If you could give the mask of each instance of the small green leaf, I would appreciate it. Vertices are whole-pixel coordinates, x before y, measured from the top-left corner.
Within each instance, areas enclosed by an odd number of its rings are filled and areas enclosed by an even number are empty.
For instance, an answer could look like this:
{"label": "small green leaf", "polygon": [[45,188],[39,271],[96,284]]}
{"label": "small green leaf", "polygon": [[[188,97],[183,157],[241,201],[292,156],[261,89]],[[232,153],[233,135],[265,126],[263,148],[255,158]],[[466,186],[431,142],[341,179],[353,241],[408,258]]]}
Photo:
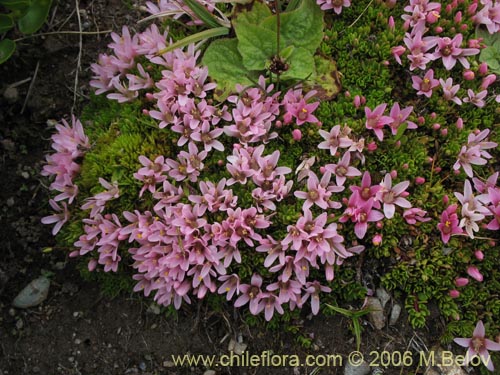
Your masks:
{"label": "small green leaf", "polygon": [[266,4],[256,1],[253,5],[250,11],[243,11],[237,15],[236,20],[235,18],[234,24],[239,23],[245,22],[251,24],[258,25],[266,18],[272,15],[272,12]]}
{"label": "small green leaf", "polygon": [[294,48],[292,53],[288,59],[286,60],[289,65],[289,69],[282,74],[281,77],[283,80],[290,79],[304,80],[311,76],[314,72],[314,57],[307,49],[303,48]]}
{"label": "small green leaf", "polygon": [[217,90],[219,98],[234,91],[237,83],[244,85],[252,85],[252,81],[248,78],[251,73],[244,67],[241,56],[238,51],[237,47],[238,43],[237,39],[220,39],[211,43],[205,52],[202,60],[202,64],[208,66],[209,74],[218,84]]}
{"label": "small green leaf", "polygon": [[306,85],[309,89],[313,89],[317,91],[317,97],[322,100],[329,100],[335,97],[339,93],[341,89],[340,74],[338,73],[336,65],[334,61],[320,56],[314,56],[315,64],[315,74],[311,76]]}
{"label": "small green leaf", "polygon": [[482,50],[478,59],[482,62],[486,62],[490,71],[497,74],[500,74],[500,36],[497,41],[492,39],[493,43]]}
{"label": "small green leaf", "polygon": [[213,28],[221,27],[222,25],[204,6],[195,0],[184,0],[185,3],[197,17],[207,25]]}
{"label": "small green leaf", "polygon": [[163,54],[196,42],[214,37],[219,36],[227,35],[229,33],[229,29],[225,27],[219,27],[210,29],[191,35],[176,42],[170,45],[162,50],[158,52],[158,56]]}
{"label": "small green leaf", "polygon": [[249,70],[265,70],[268,61],[277,54],[277,34],[273,31],[260,26],[246,23],[238,23],[234,25],[238,41],[238,50],[242,57],[243,65]]}
{"label": "small green leaf", "polygon": [[4,33],[14,27],[14,22],[11,16],[10,15],[0,14],[0,34]]}
{"label": "small green leaf", "polygon": [[25,34],[31,34],[35,32],[40,29],[45,22],[47,18],[50,8],[52,0],[33,0],[27,12],[23,17],[18,20],[18,26],[20,31]]}
{"label": "small green leaf", "polygon": [[[292,45],[296,47],[303,47],[313,54],[319,46],[323,38],[323,12],[314,0],[303,0],[300,7],[290,12],[281,13],[281,23],[280,34],[283,46]],[[273,15],[262,21],[261,26],[273,31],[277,29],[277,16]]]}
{"label": "small green leaf", "polygon": [[16,46],[15,42],[10,39],[5,39],[1,41],[0,42],[0,64],[4,63],[7,59],[8,60],[15,50]]}

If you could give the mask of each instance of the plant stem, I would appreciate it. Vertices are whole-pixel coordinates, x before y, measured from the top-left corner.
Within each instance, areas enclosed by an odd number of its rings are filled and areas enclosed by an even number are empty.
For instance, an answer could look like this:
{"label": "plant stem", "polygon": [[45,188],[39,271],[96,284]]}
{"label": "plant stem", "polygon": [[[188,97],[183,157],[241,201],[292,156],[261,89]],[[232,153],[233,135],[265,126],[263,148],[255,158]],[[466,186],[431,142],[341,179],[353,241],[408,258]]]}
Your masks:
{"label": "plant stem", "polygon": [[[280,56],[280,31],[281,27],[280,10],[280,4],[279,0],[275,0],[275,4],[277,20],[277,48],[276,59],[277,61],[281,61]],[[280,74],[278,71],[277,76],[277,88],[279,91],[280,79]]]}

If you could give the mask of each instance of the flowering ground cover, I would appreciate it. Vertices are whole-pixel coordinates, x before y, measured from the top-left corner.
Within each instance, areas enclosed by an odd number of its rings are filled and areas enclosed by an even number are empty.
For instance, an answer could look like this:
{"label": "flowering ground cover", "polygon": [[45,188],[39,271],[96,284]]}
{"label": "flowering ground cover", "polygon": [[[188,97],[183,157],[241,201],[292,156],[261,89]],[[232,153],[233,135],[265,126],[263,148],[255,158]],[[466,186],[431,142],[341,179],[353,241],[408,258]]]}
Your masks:
{"label": "flowering ground cover", "polygon": [[[92,67],[95,96],[79,118],[64,119],[55,127],[51,152],[42,173],[50,179],[52,213],[41,221],[52,226],[60,246],[72,249],[69,256],[82,258],[82,274],[100,281],[105,289],[130,288],[173,310],[202,298],[214,309],[238,308],[249,324],[267,324],[275,329],[303,311],[328,314],[345,301],[361,301],[381,284],[404,302],[410,324],[417,329],[426,326],[430,303],[436,303],[446,324],[439,340],[468,347],[470,355],[479,355],[488,370],[494,369],[487,352],[500,349],[494,341],[500,330],[498,231],[500,227],[499,148],[498,38],[500,5],[491,1],[329,2],[252,3],[236,5],[188,1],[184,3],[144,3],[154,22],[135,32],[125,27],[113,36],[108,49]],[[368,280],[359,259],[367,263],[375,259],[377,280]]]}

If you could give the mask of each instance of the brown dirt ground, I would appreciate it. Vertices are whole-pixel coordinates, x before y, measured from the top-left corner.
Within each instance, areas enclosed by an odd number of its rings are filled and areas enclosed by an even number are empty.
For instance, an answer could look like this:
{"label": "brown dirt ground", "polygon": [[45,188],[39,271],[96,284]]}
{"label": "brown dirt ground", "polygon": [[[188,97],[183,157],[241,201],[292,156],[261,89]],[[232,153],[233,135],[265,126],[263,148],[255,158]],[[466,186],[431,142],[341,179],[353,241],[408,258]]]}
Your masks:
{"label": "brown dirt ground", "polygon": [[[308,354],[347,354],[356,347],[345,318],[319,316],[299,322],[301,334],[312,338],[312,348],[306,349],[297,344],[293,334],[268,330],[266,326],[248,328],[233,311],[224,315],[210,312],[203,303],[182,310],[176,319],[148,311],[149,301],[135,295],[122,295],[114,299],[102,297],[97,285],[83,281],[75,269],[74,261],[68,261],[62,252],[43,253],[42,249],[53,244],[49,229],[40,224],[40,218],[47,213],[47,193],[39,174],[44,156],[49,147],[50,132],[46,125],[47,119],[58,119],[70,112],[73,105],[73,88],[79,51],[78,35],[58,34],[22,40],[18,45],[18,51],[8,63],[0,66],[0,94],[9,86],[33,76],[38,63],[40,67],[30,90],[30,81],[17,86],[17,94],[9,100],[0,95],[0,173],[3,177],[0,195],[0,375],[37,374],[203,374],[203,366],[178,368],[172,367],[170,354],[226,354],[229,340],[241,336],[251,354],[260,354],[264,349],[283,354],[297,354],[303,357]],[[84,31],[111,30],[119,31],[124,23],[131,25],[138,19],[138,11],[118,1],[89,0],[80,2],[80,15]],[[364,321],[362,351],[368,355],[372,350],[405,351],[415,334],[402,315],[397,326],[378,331]],[[53,271],[54,276],[48,299],[41,306],[26,310],[15,310],[10,305],[16,294],[30,281],[39,276],[42,270]],[[75,112],[85,103],[88,92],[89,67],[110,40],[104,35],[84,35]],[[79,30],[74,2],[56,1],[49,18],[49,24],[42,32]],[[217,368],[219,374],[341,374],[344,370],[338,365],[315,372],[310,368]],[[385,369],[384,374],[423,373],[423,369]],[[428,346],[432,344],[433,336],[427,332],[418,332]]]}

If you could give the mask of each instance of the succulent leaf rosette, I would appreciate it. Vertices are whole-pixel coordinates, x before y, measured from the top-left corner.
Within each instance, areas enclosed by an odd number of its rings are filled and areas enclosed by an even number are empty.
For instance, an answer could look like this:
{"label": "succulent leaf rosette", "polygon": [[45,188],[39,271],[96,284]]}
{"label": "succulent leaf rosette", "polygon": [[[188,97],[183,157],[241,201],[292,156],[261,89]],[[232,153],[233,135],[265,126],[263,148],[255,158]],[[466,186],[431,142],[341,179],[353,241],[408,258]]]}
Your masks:
{"label": "succulent leaf rosette", "polygon": [[[271,6],[259,1],[224,14],[215,3],[147,2],[147,10],[162,17],[189,18],[196,28],[213,22],[213,27],[178,41],[170,33],[154,24],[135,34],[124,26],[121,35],[112,33],[111,54],[102,54],[91,68],[94,76],[90,84],[98,95],[84,116],[84,125],[77,119],[57,125],[51,153],[42,174],[53,177],[50,188],[57,193],[50,202],[55,213],[42,219],[73,248],[71,256],[84,256],[91,272],[131,272],[135,290],[153,296],[158,304],[180,308],[181,304],[219,294],[236,307],[247,307],[252,315],[262,314],[267,319],[307,305],[315,315],[320,311],[320,300],[344,282],[335,277],[346,260],[361,253],[390,259],[391,266],[381,278],[387,287],[404,289],[413,325],[421,326],[426,314],[425,302],[436,297],[450,321],[459,314],[460,288],[466,288],[464,272],[480,285],[484,274],[494,279],[495,259],[480,271],[481,248],[498,237],[500,189],[491,161],[498,156],[498,130],[494,130],[498,85],[485,64],[478,61],[481,46],[463,24],[497,30],[500,22],[482,9],[499,5],[464,1],[455,7],[419,0],[395,6],[390,1],[369,7],[347,1],[304,1]],[[361,35],[372,31],[351,21],[361,16],[380,22],[384,18],[378,49],[358,47]],[[440,285],[426,284],[431,269],[442,265]],[[367,53],[366,64],[356,66],[350,54]],[[404,96],[388,85],[399,78]],[[481,237],[473,257],[463,255]],[[217,35],[224,36],[206,44],[196,42]],[[410,237],[412,249],[402,246],[402,237]],[[231,16],[236,36],[228,39]],[[448,245],[457,248],[453,256],[442,249]],[[365,80],[359,69],[378,78]],[[482,123],[474,120],[474,113],[481,115]],[[459,26],[448,29],[450,19]],[[282,15],[275,7],[284,6]]]}

